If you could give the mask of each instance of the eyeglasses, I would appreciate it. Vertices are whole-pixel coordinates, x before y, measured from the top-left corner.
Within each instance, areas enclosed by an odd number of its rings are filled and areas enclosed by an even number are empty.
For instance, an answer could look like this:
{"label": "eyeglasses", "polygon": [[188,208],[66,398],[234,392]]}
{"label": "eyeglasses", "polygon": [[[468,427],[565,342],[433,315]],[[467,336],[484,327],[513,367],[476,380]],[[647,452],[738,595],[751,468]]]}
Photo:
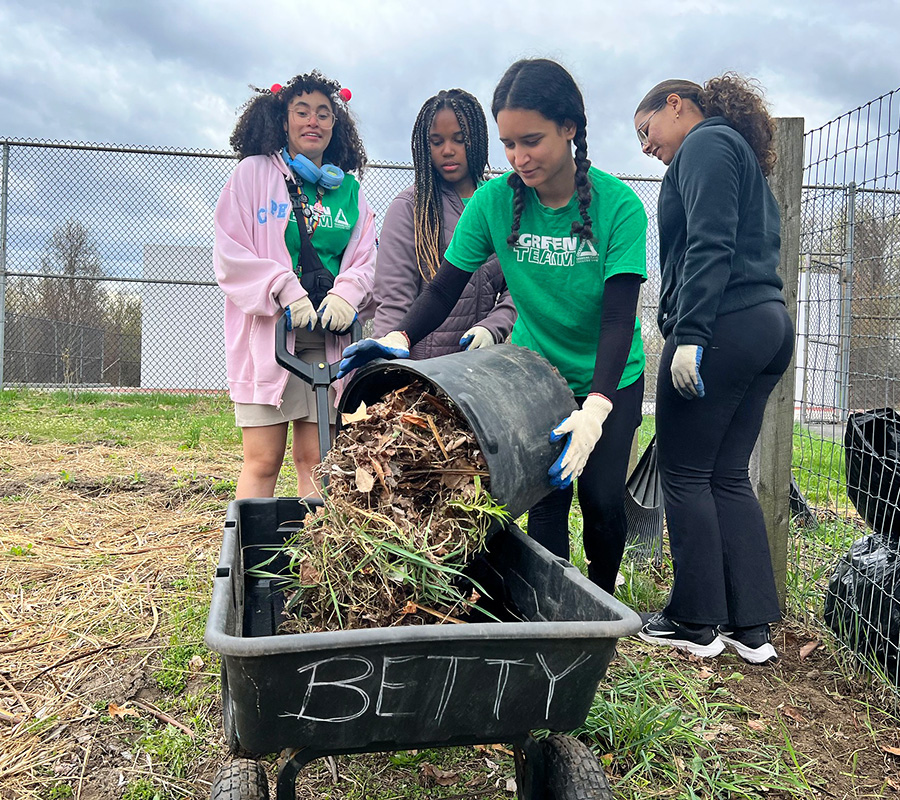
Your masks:
{"label": "eyeglasses", "polygon": [[[324,128],[330,128],[333,126],[335,119],[333,112],[321,109],[315,112],[315,116],[320,126]],[[290,109],[302,123],[308,122],[313,115],[309,109],[301,108]]]}
{"label": "eyeglasses", "polygon": [[650,121],[664,106],[663,106],[652,113],[636,130],[639,141],[642,147],[649,143],[648,133],[647,133]]}

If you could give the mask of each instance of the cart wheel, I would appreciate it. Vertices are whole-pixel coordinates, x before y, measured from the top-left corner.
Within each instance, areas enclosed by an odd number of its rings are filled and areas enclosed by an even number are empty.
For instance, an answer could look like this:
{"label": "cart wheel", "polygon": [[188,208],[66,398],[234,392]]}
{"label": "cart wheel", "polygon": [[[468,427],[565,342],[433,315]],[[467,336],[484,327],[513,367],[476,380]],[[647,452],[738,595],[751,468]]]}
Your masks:
{"label": "cart wheel", "polygon": [[264,767],[258,762],[247,759],[236,759],[219,770],[213,783],[211,795],[212,800],[268,800],[269,796],[268,782]]}
{"label": "cart wheel", "polygon": [[547,800],[613,800],[613,795],[600,763],[589,747],[574,737],[566,735],[552,735],[541,742],[546,780],[545,792]]}

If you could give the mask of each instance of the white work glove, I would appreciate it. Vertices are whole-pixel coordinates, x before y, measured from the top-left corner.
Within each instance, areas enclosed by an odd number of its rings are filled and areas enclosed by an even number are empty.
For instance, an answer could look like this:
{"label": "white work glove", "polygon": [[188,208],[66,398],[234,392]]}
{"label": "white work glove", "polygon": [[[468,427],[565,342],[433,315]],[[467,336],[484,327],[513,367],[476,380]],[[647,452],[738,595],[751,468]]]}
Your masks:
{"label": "white work glove", "polygon": [[561,454],[548,471],[551,484],[559,489],[567,488],[574,479],[580,476],[591,453],[601,437],[603,425],[613,408],[611,401],[603,395],[595,393],[586,398],[581,409],[575,411],[565,419],[551,432],[550,441],[555,442],[568,434],[568,439]]}
{"label": "white work glove", "polygon": [[322,301],[317,312],[323,328],[336,333],[343,333],[349,330],[358,315],[355,308],[348,302],[336,294],[328,293]]}
{"label": "white work glove", "polygon": [[292,303],[286,308],[287,320],[287,330],[289,331],[305,327],[312,332],[317,319],[316,311],[308,296],[304,297]]}
{"label": "white work glove", "polygon": [[704,398],[705,390],[699,370],[703,352],[702,346],[696,345],[684,344],[677,346],[672,361],[670,370],[674,387],[683,398],[690,399],[697,397]]}
{"label": "white work glove", "polygon": [[496,343],[492,333],[486,328],[477,324],[467,330],[460,340],[460,347],[466,350],[473,350],[491,346]]}
{"label": "white work glove", "polygon": [[393,331],[378,339],[366,338],[347,346],[343,351],[343,357],[340,363],[336,378],[340,378],[354,370],[377,358],[389,359],[404,358],[409,357],[409,339],[403,331]]}

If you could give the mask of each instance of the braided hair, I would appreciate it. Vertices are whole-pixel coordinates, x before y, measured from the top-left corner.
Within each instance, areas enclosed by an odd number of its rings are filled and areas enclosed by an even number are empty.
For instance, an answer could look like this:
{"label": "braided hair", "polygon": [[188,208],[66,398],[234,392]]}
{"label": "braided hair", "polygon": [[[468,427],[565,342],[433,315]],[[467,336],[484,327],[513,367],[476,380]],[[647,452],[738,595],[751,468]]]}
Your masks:
{"label": "braided hair", "polygon": [[657,110],[663,107],[670,95],[675,94],[694,103],[704,117],[722,116],[743,136],[753,150],[764,176],[771,174],[776,160],[774,137],[775,123],[768,111],[758,83],[732,72],[727,72],[709,80],[702,86],[688,80],[669,80],[661,82],[648,92],[635,111],[635,115]]}
{"label": "braided hair", "polygon": [[[561,127],[568,122],[574,123],[576,130],[574,138],[575,183],[581,220],[572,222],[571,233],[583,240],[593,239],[590,211],[592,191],[587,172],[591,164],[587,156],[586,118],[583,97],[572,76],[558,63],[545,59],[519,60],[508,68],[495,89],[492,104],[492,113],[496,121],[499,112],[505,109],[534,110]],[[525,184],[516,172],[512,172],[507,181],[514,191],[512,229],[507,241],[512,248],[517,245],[522,212],[525,201]]]}
{"label": "braided hair", "polygon": [[286,128],[287,110],[293,98],[308,92],[319,91],[329,99],[335,119],[331,139],[323,155],[323,161],[334,164],[345,172],[354,171],[361,177],[367,161],[366,154],[347,104],[340,96],[341,85],[315,70],[310,73],[297,75],[276,91],[251,87],[255,93],[242,107],[240,116],[230,138],[230,144],[241,160],[251,155],[270,155],[281,151],[288,143]]}
{"label": "braided hair", "polygon": [[444,225],[443,221],[442,178],[435,167],[431,155],[430,134],[435,115],[446,107],[454,113],[463,135],[469,176],[475,186],[483,180],[487,165],[488,147],[487,125],[483,109],[475,97],[461,88],[441,91],[426,101],[419,112],[412,130],[411,145],[415,177],[414,188],[414,231],[416,260],[423,279],[429,282],[434,276],[441,262]]}

